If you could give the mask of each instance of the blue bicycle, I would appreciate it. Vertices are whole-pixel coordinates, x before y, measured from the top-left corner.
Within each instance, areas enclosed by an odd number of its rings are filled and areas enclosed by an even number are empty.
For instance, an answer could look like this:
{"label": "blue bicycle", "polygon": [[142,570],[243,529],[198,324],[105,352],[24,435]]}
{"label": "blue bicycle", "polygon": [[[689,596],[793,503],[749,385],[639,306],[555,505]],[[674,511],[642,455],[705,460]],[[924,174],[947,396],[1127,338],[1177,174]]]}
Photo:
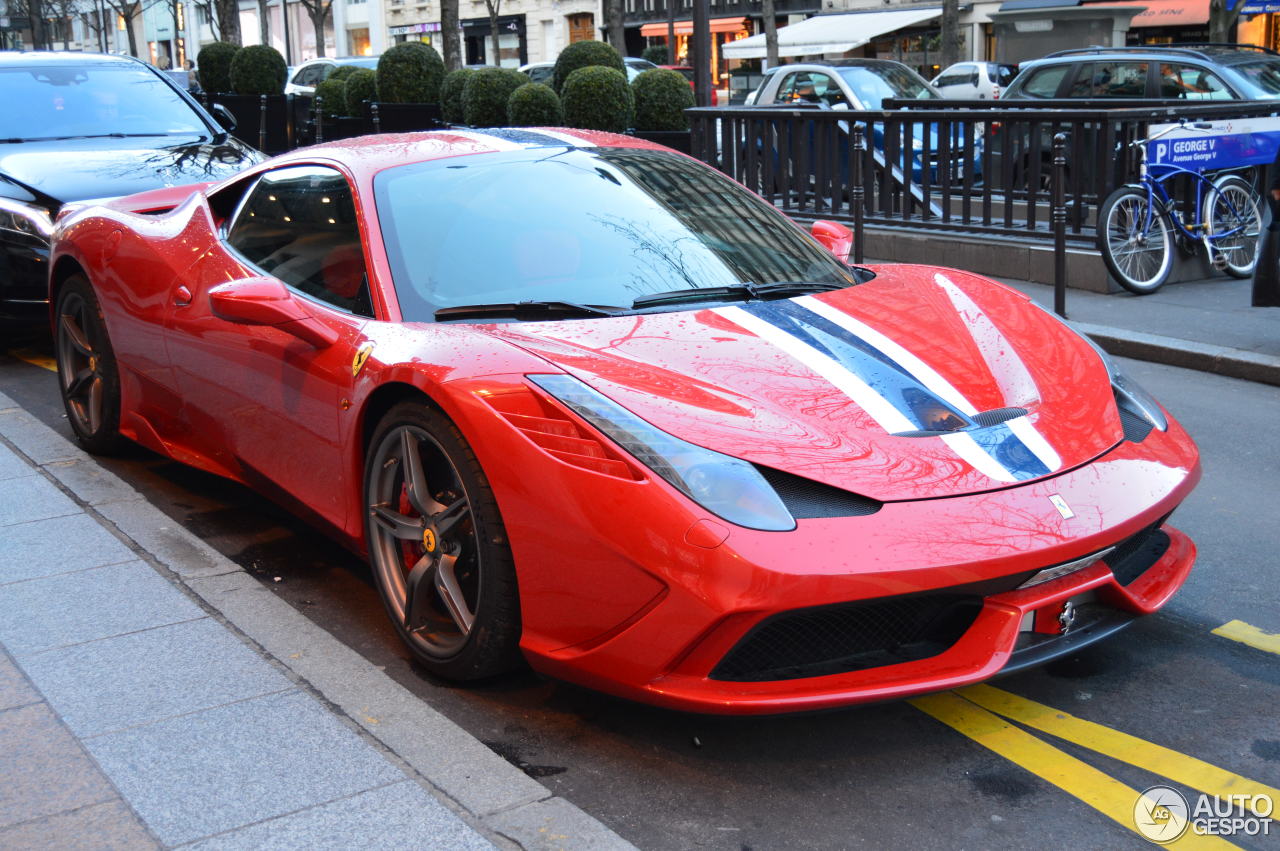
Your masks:
{"label": "blue bicycle", "polygon": [[[1215,268],[1239,279],[1252,276],[1263,219],[1261,199],[1250,183],[1236,173],[1211,176],[1175,165],[1147,163],[1147,144],[1173,130],[1212,130],[1209,125],[1182,124],[1129,144],[1140,151],[1139,183],[1122,186],[1109,196],[1100,209],[1097,227],[1100,251],[1107,268],[1119,284],[1135,294],[1151,294],[1167,281],[1171,269],[1175,242],[1191,252],[1201,245]],[[1188,175],[1195,187],[1192,220],[1186,223],[1175,199],[1171,197],[1165,184],[1180,175]]]}

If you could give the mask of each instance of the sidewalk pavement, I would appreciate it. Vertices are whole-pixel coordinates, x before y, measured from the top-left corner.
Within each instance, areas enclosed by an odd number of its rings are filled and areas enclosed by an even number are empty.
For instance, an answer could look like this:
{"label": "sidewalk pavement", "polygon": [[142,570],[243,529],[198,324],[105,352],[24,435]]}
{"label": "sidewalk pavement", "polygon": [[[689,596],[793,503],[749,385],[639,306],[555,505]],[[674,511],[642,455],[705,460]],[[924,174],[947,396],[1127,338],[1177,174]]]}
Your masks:
{"label": "sidewalk pavement", "polygon": [[630,848],[620,837],[495,754],[146,502],[137,492],[0,393],[0,849],[284,848],[333,849]]}

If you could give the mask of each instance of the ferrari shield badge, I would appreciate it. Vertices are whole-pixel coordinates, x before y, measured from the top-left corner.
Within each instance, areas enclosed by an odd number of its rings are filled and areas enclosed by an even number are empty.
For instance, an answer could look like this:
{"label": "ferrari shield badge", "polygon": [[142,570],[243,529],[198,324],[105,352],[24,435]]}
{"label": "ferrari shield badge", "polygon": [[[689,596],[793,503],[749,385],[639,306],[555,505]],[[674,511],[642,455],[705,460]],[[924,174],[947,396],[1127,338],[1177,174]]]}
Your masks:
{"label": "ferrari shield badge", "polygon": [[374,344],[369,341],[360,347],[356,353],[352,365],[352,371],[353,377],[358,376],[374,348]]}

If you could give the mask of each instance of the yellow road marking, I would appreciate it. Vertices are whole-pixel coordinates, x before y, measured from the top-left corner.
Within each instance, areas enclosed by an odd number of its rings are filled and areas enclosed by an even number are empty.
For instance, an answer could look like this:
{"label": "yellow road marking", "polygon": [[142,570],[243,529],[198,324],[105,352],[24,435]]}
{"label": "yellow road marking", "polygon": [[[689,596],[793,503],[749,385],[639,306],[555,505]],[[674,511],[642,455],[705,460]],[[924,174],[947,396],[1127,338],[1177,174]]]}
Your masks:
{"label": "yellow road marking", "polygon": [[1256,649],[1280,655],[1280,634],[1272,634],[1266,633],[1254,626],[1238,620],[1234,620],[1213,630],[1212,633],[1247,645]]}
{"label": "yellow road marking", "polygon": [[9,352],[12,356],[31,364],[52,371],[57,371],[56,361],[54,359],[41,354],[33,350],[24,348],[10,350]]}
{"label": "yellow road marking", "polygon": [[[1140,792],[1009,722],[952,692],[917,697],[909,701],[912,705],[999,755],[1077,798],[1138,836],[1132,815]],[[1220,837],[1201,836],[1189,830],[1181,838],[1166,847],[1184,849],[1222,849],[1236,847]]]}
{"label": "yellow road marking", "polygon": [[[1269,796],[1270,802],[1280,802],[1280,790],[1225,770],[1196,758],[1052,708],[984,684],[959,689],[956,693],[981,707],[1009,719],[1206,793],[1225,797],[1229,795]],[[1266,803],[1256,803],[1254,809],[1262,808],[1260,815],[1271,815]]]}

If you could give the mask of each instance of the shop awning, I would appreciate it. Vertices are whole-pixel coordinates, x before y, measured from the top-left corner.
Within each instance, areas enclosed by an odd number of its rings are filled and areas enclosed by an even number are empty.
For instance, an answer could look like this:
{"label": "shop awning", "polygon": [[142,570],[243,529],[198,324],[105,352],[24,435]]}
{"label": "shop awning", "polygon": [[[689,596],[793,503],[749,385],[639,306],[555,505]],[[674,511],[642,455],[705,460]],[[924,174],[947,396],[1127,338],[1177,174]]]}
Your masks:
{"label": "shop awning", "polygon": [[[885,34],[941,16],[940,6],[902,10],[862,12],[822,15],[778,29],[779,56],[815,55],[847,52]],[[762,58],[766,56],[765,35],[759,34],[722,46],[722,55],[728,59],[743,59]]]}
{"label": "shop awning", "polygon": [[1131,28],[1144,27],[1189,26],[1206,24],[1209,20],[1209,0],[1130,0],[1130,2],[1113,2],[1089,3],[1088,6],[1147,6],[1146,10],[1135,15],[1130,23]]}
{"label": "shop awning", "polygon": [[[730,33],[737,32],[745,26],[746,17],[735,17],[733,18],[719,18],[710,20],[710,33]],[[668,33],[668,23],[651,23],[641,26],[641,35],[647,37],[665,37]],[[675,21],[675,35],[692,35],[692,20]]]}

